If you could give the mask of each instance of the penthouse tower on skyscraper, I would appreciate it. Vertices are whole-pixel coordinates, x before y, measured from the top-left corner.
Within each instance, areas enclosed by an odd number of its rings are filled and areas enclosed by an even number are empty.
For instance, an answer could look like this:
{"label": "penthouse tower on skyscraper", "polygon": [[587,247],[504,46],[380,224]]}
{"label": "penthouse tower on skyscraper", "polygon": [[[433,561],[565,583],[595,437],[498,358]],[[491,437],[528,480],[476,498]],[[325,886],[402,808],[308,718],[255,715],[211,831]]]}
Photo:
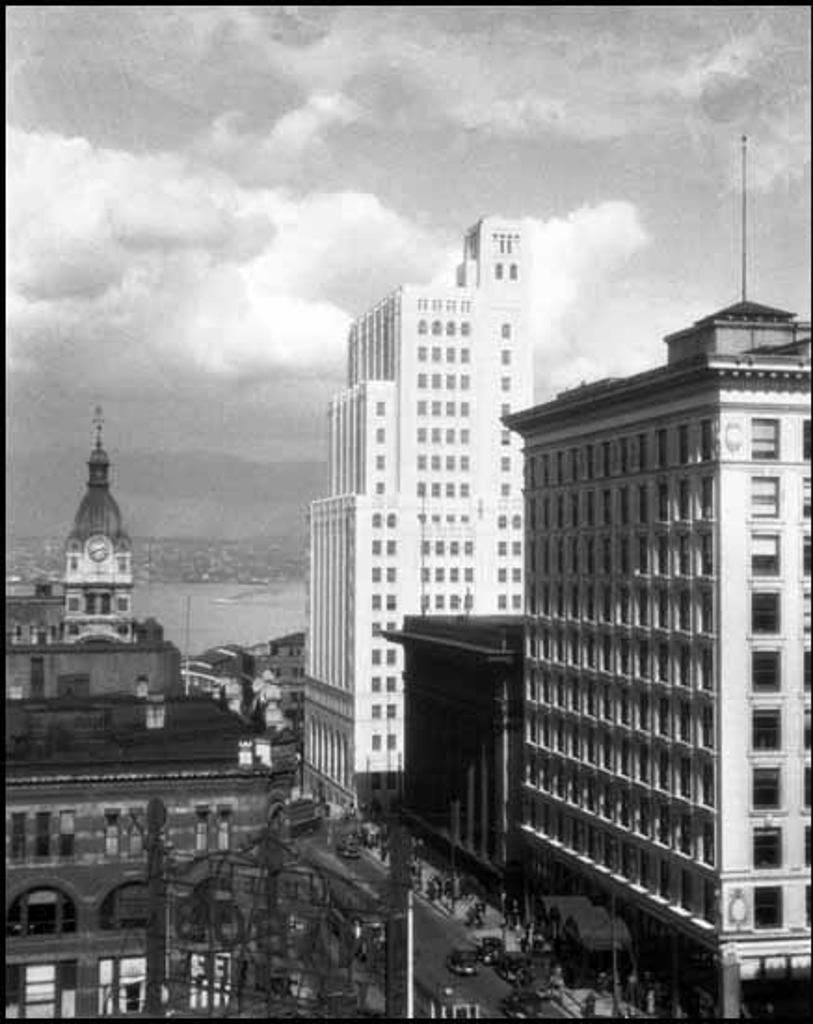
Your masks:
{"label": "penthouse tower on skyscraper", "polygon": [[523,524],[522,473],[518,441],[502,426],[501,417],[533,401],[533,362],[527,302],[531,271],[527,241],[520,223],[489,216],[467,231],[456,282],[446,287],[401,287],[357,319],[348,332],[348,384],[329,404],[328,496],[312,504],[310,513],[309,622],[306,693],[306,776],[309,786],[329,799],[386,805],[397,793],[399,771],[403,770],[402,650],[379,635],[382,630],[399,628],[404,614],[516,612],[522,608]]}

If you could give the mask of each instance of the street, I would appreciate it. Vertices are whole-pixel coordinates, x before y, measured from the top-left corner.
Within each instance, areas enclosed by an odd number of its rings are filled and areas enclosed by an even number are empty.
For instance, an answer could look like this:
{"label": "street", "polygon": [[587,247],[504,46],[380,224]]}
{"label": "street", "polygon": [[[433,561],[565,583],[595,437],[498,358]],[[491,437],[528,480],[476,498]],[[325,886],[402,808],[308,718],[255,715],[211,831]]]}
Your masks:
{"label": "street", "polygon": [[[445,987],[452,987],[462,1002],[477,1003],[481,1017],[502,1017],[499,1007],[501,1000],[514,990],[512,986],[498,977],[493,967],[480,965],[477,976],[457,977],[445,967],[446,957],[453,948],[473,946],[472,930],[427,902],[423,897],[416,897],[413,902],[414,912],[414,969],[416,996],[415,1004],[416,1016],[429,1016],[422,1007]],[[330,869],[343,872],[385,896],[389,869],[373,854],[364,849],[359,859],[347,860],[338,857],[326,844],[324,837],[311,837],[301,843]],[[550,1019],[568,1017],[558,1006],[551,1004],[544,1015]]]}

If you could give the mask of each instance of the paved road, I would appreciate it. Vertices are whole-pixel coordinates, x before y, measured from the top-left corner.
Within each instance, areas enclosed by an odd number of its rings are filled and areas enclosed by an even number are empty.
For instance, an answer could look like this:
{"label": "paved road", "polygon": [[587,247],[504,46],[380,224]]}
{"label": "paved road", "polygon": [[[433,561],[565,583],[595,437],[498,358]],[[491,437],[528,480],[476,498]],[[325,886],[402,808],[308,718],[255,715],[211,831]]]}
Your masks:
{"label": "paved road", "polygon": [[[450,974],[445,965],[446,956],[453,947],[473,945],[471,931],[463,924],[431,906],[421,897],[414,900],[414,970],[417,989],[428,995],[436,993],[442,988],[451,985],[463,1001],[479,1004],[481,1017],[500,1017],[499,1006],[501,999],[512,991],[512,987],[497,976],[492,967],[481,966],[479,973],[475,977],[460,978]],[[358,860],[343,860],[325,846],[325,842],[315,838],[307,841],[307,845],[326,866],[357,879],[374,891],[385,894],[389,870],[366,849]],[[567,1016],[552,1004],[546,1016],[552,1019]]]}

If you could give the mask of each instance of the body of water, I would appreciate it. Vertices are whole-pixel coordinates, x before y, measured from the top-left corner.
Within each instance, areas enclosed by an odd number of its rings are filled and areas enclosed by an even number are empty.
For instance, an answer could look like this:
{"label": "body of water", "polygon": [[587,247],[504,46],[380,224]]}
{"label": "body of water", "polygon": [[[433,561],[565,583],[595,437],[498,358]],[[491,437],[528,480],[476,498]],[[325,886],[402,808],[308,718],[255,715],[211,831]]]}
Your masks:
{"label": "body of water", "polygon": [[139,584],[134,587],[134,610],[139,620],[152,616],[163,625],[165,637],[186,653],[187,602],[189,611],[189,654],[193,656],[215,646],[232,643],[248,646],[292,632],[304,630],[306,622],[305,609],[306,591],[305,582],[300,580],[282,580],[273,584],[250,585],[215,583],[163,583]]}

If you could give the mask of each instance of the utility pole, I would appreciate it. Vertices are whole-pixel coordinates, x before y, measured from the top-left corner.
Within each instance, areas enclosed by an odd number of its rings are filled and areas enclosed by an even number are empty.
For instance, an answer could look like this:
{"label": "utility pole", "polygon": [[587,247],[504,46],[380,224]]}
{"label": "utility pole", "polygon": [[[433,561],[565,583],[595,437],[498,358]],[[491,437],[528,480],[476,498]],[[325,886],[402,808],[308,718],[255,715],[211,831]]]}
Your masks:
{"label": "utility pole", "polygon": [[391,819],[389,832],[390,860],[390,887],[386,942],[386,1016],[391,1019],[411,1019],[414,1014],[413,1001],[412,926],[411,887],[409,877],[409,837],[402,825]]}
{"label": "utility pole", "polygon": [[162,991],[164,979],[167,938],[166,914],[165,854],[163,829],[166,821],[166,808],[162,799],[156,797],[149,801],[147,812],[148,899],[148,917],[146,933],[146,986],[145,1015],[151,1018],[162,1017]]}

